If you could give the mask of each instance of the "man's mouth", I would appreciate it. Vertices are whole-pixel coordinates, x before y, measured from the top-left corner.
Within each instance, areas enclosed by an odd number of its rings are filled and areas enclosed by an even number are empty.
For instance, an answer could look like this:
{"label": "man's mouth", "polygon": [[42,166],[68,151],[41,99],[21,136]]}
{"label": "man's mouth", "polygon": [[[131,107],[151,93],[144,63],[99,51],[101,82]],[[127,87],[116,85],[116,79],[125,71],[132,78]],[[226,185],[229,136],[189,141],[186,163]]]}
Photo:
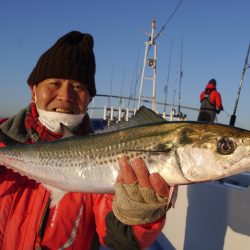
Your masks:
{"label": "man's mouth", "polygon": [[56,110],[55,111],[60,113],[73,114],[75,113],[71,110],[62,108],[56,108]]}

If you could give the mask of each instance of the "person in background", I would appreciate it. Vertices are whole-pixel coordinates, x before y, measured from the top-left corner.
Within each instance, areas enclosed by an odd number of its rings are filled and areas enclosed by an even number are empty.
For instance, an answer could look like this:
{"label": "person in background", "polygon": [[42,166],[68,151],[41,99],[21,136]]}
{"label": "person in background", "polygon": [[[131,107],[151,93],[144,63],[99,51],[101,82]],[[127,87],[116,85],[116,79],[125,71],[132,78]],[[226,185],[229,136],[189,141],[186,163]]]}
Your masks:
{"label": "person in background", "polygon": [[[0,249],[26,249],[82,249],[86,250],[99,249],[101,245],[114,249],[124,250],[143,249],[151,245],[164,227],[167,211],[174,201],[174,188],[169,186],[158,173],[149,174],[144,162],[139,158],[130,162],[128,158],[122,157],[118,159],[120,171],[115,188],[115,195],[107,194],[73,193],[67,193],[55,207],[50,208],[50,193],[43,185],[9,169],[4,166],[0,166]],[[78,136],[85,136],[92,132],[91,121],[87,112],[88,105],[96,94],[95,77],[95,58],[93,50],[94,43],[92,35],[76,31],[72,31],[59,38],[54,45],[42,54],[27,81],[31,91],[31,101],[29,105],[14,116],[8,119],[2,119],[0,127],[0,147],[10,147],[16,144],[34,144],[38,142],[47,142],[63,138],[60,122],[67,126]]]}
{"label": "person in background", "polygon": [[217,83],[215,79],[211,79],[206,86],[205,90],[200,94],[200,103],[201,103],[198,117],[198,121],[201,121],[214,122],[215,118],[216,118],[216,114],[219,114],[222,109],[223,111],[222,101],[220,93],[217,91],[216,87]]}

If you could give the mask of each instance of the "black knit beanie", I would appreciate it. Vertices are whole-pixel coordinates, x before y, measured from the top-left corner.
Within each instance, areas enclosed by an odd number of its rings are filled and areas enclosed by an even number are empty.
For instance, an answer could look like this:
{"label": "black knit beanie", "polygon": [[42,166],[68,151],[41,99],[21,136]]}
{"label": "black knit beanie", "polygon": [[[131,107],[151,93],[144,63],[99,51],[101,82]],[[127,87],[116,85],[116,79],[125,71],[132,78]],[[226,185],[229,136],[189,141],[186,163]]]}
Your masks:
{"label": "black knit beanie", "polygon": [[56,43],[43,54],[39,59],[36,65],[30,75],[27,81],[30,86],[35,85],[44,80],[50,78],[61,78],[74,80],[85,83],[88,89],[91,96],[93,97],[96,95],[95,78],[95,71],[96,67],[95,62],[95,58],[93,50],[94,43],[93,38],[90,34],[83,33],[76,31],[72,31],[58,39]]}
{"label": "black knit beanie", "polygon": [[215,79],[211,79],[209,82],[209,83],[214,85],[215,87],[216,85],[216,80]]}

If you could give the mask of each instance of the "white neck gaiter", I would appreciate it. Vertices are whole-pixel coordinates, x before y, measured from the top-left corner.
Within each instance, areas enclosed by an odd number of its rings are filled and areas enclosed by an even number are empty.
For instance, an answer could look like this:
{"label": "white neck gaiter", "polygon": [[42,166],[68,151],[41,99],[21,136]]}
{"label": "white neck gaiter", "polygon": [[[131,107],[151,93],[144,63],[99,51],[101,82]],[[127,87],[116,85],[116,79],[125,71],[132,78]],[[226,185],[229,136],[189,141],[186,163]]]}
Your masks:
{"label": "white neck gaiter", "polygon": [[39,116],[38,118],[41,123],[52,132],[60,132],[61,130],[60,122],[66,126],[70,129],[72,129],[78,125],[82,120],[85,115],[86,114],[70,114],[62,113],[51,111],[47,111],[40,109],[37,107],[38,114]]}

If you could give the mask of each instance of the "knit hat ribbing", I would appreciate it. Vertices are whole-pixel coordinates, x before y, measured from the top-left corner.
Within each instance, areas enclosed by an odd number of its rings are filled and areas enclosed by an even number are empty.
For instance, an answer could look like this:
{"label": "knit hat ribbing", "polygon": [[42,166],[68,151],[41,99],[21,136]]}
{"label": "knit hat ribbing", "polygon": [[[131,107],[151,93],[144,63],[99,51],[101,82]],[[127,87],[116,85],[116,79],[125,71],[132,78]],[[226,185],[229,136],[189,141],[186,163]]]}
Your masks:
{"label": "knit hat ribbing", "polygon": [[215,87],[217,83],[215,79],[211,79],[209,82],[209,83],[214,85]]}
{"label": "knit hat ribbing", "polygon": [[33,70],[30,75],[27,81],[30,86],[35,85],[44,80],[50,78],[59,78],[75,80],[84,83],[88,89],[91,96],[93,97],[96,95],[95,78],[95,71],[96,69],[94,52],[93,51],[94,43],[93,38],[90,34],[82,33],[78,31],[71,31],[57,40],[55,44],[45,52],[42,54]]}

